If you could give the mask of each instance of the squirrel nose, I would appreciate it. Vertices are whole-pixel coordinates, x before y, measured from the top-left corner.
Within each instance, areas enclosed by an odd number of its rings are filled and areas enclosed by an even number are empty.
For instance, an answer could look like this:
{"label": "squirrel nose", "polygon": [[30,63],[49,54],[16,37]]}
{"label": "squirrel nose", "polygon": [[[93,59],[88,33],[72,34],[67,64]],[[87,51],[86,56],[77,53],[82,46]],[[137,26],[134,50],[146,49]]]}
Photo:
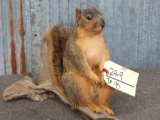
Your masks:
{"label": "squirrel nose", "polygon": [[105,22],[102,18],[101,20],[101,24],[100,24],[103,28],[105,26]]}

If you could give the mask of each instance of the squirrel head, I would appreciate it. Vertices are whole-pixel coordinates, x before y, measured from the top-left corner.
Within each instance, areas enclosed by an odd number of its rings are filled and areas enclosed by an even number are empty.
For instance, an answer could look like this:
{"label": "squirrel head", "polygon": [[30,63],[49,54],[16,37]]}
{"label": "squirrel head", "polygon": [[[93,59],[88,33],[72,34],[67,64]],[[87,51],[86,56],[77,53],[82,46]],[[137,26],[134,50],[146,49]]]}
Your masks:
{"label": "squirrel head", "polygon": [[87,9],[81,10],[77,8],[76,11],[76,29],[79,30],[80,30],[84,32],[94,34],[100,33],[103,29],[105,25],[105,24],[102,14],[97,10],[93,7],[89,8],[91,9]]}

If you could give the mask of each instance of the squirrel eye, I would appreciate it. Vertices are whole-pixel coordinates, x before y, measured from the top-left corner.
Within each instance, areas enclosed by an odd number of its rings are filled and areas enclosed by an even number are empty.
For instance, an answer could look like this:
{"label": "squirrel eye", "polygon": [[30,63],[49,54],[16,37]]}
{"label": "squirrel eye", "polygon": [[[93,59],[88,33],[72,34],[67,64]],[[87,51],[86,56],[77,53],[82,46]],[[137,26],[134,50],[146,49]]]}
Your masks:
{"label": "squirrel eye", "polygon": [[87,15],[86,18],[88,20],[92,20],[92,16],[91,15]]}

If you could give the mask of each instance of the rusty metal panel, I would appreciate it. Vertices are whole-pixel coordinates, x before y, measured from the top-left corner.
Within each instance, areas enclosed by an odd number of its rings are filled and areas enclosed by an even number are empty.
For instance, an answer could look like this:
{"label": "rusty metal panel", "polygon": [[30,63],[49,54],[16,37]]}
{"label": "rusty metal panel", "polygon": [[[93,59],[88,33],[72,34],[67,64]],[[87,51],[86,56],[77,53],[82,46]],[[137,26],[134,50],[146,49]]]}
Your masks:
{"label": "rusty metal panel", "polygon": [[59,12],[60,10],[59,4],[59,0],[51,0],[50,3],[50,9],[51,15],[50,13],[51,17],[51,22],[55,24],[59,24],[60,16]]}
{"label": "rusty metal panel", "polygon": [[[3,25],[2,20],[2,16],[1,18],[2,14],[2,7],[0,7],[0,39],[1,37],[0,42],[0,60],[1,58],[0,63],[0,75],[1,75],[5,74],[5,70],[4,72],[5,69],[4,58],[4,52],[3,39],[3,34],[2,23]],[[0,6],[2,6],[2,0],[0,0]],[[1,39],[2,39],[2,40],[1,41]]]}
{"label": "rusty metal panel", "polygon": [[25,52],[26,58],[25,56],[26,62],[26,66],[27,72],[31,72],[32,70],[32,64],[31,60],[32,61],[31,57],[32,53],[32,41],[31,37],[32,35],[31,26],[31,22],[30,9],[31,11],[30,6],[30,0],[23,0],[22,5],[23,3],[23,13],[24,21],[25,31],[24,40]]}
{"label": "rusty metal panel", "polygon": [[32,43],[32,62],[31,60],[32,64],[32,71],[35,73],[39,73],[40,51],[40,41],[42,40],[43,32],[45,31],[44,26],[45,28],[45,13],[46,7],[45,9],[46,0],[40,0],[34,1],[36,0],[30,0],[31,10],[31,27],[32,25],[31,29],[32,33],[31,32],[32,36],[31,35]]}
{"label": "rusty metal panel", "polygon": [[160,20],[160,0],[132,0],[128,1],[122,0],[99,0],[101,1],[93,0],[0,0],[0,66],[0,75],[5,74],[19,74],[27,72],[39,73],[40,42],[42,38],[43,34],[46,29],[51,23],[63,25],[74,25],[75,21],[75,8],[88,8],[94,6],[103,13],[106,22],[106,26],[104,30],[104,35],[109,47],[111,55],[111,60],[120,64],[127,67],[141,67],[160,66]]}
{"label": "rusty metal panel", "polygon": [[[10,25],[12,22],[12,21],[9,16],[10,16],[10,10],[11,12],[9,5],[9,1],[7,0],[4,1],[4,0],[1,1],[2,5],[1,3],[2,7],[1,5],[2,9],[2,16],[3,20],[2,21],[3,41],[4,55],[4,59],[5,69],[4,69],[6,74],[10,74],[12,73],[11,60],[11,49],[13,49],[13,47],[11,47],[11,34]],[[13,45],[13,42],[12,43]],[[13,55],[13,52],[12,53]]]}
{"label": "rusty metal panel", "polygon": [[[60,7],[59,11],[60,23],[60,24],[65,25],[67,25],[69,23],[68,16],[68,11],[69,7],[68,0],[64,0],[66,1],[59,0],[59,9]],[[57,8],[57,7],[56,6],[56,8]]]}
{"label": "rusty metal panel", "polygon": [[[23,5],[21,0],[13,0],[15,1],[9,0],[8,0],[0,2],[2,3],[1,5],[2,13],[1,18],[3,18],[2,20],[2,24],[1,29],[3,29],[2,39],[3,47],[4,67],[3,72],[6,74],[17,74],[26,73],[26,59],[25,50],[24,39],[25,31],[24,27],[23,10]],[[3,60],[0,61],[3,62]]]}

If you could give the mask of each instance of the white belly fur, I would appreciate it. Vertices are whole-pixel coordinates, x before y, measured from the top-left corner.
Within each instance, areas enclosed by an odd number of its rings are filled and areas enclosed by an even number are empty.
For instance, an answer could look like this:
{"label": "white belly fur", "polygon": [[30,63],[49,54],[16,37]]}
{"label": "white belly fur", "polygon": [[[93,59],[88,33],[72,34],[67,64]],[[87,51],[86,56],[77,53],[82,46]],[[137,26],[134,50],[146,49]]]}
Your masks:
{"label": "white belly fur", "polygon": [[84,53],[85,53],[87,61],[88,62],[90,66],[99,65],[100,65],[101,62],[104,57],[105,57],[107,49],[106,46],[105,42],[103,38],[103,37],[96,37],[92,39],[88,39],[84,40],[84,42],[82,48]]}

